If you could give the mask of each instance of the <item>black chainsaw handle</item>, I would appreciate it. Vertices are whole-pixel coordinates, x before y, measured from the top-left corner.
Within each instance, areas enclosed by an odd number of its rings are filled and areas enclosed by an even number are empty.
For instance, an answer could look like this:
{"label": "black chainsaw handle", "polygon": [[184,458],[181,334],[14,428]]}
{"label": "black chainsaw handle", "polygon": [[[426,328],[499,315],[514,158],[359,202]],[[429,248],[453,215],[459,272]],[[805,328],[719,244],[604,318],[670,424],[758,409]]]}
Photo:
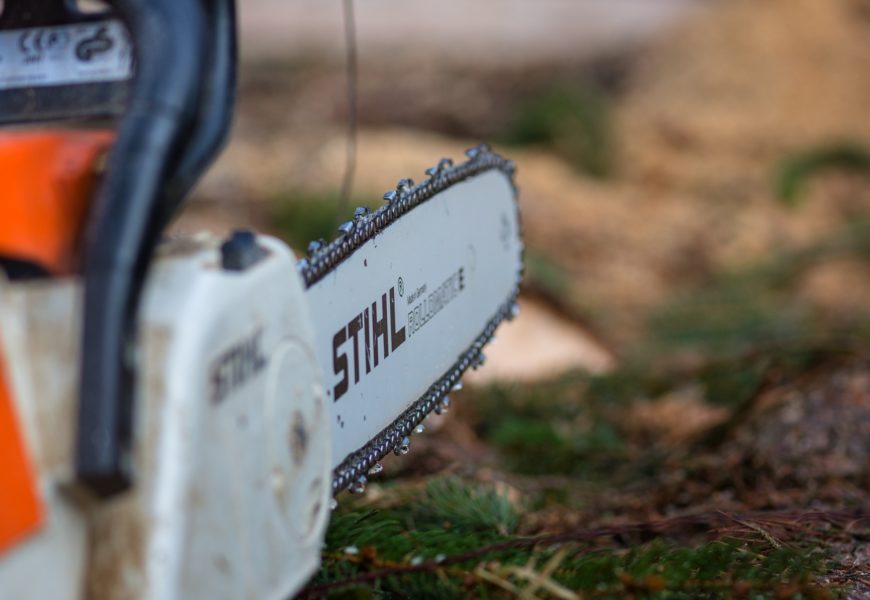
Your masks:
{"label": "black chainsaw handle", "polygon": [[135,356],[137,316],[143,284],[154,249],[162,233],[190,189],[226,140],[235,98],[236,45],[234,0],[109,0],[132,37],[137,67],[131,102],[118,127],[118,138],[112,149],[86,243],[84,274],[84,318],[76,463],[77,480],[100,497],[111,496],[129,487],[133,479],[131,451],[137,361]]}

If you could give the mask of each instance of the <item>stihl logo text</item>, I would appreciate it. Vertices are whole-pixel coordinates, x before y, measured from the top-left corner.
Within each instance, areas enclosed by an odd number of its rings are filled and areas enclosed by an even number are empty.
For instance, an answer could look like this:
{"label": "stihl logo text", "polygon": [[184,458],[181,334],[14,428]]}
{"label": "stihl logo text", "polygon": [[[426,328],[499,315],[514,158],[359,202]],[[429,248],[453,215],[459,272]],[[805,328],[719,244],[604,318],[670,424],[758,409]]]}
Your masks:
{"label": "stihl logo text", "polygon": [[395,288],[391,287],[388,292],[381,295],[380,302],[374,301],[351,320],[333,336],[333,373],[341,379],[333,386],[333,400],[337,401],[349,390],[352,375],[354,384],[358,384],[362,376],[367,375],[400,346],[406,340],[406,331],[404,326],[397,330],[395,303]]}
{"label": "stihl logo text", "polygon": [[210,371],[210,395],[212,403],[219,403],[257,374],[266,366],[268,361],[262,350],[262,331],[258,331],[251,336],[235,344],[217,358],[212,364]]}

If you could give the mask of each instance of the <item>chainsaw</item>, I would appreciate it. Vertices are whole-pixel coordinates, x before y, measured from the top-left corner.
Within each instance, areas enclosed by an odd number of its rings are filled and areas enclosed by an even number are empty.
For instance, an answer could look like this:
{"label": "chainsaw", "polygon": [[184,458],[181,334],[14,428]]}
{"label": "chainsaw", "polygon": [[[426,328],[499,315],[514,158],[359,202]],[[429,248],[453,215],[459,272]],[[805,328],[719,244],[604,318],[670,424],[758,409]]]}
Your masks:
{"label": "chainsaw", "polygon": [[241,229],[223,240],[209,234],[172,238],[166,228],[227,138],[236,95],[236,29],[234,0],[113,0],[98,10],[82,10],[71,0],[5,0],[0,6],[0,353],[0,599],[51,598],[290,598],[315,571],[336,494],[362,491],[388,454],[405,454],[430,413],[443,413],[466,370],[483,364],[483,349],[500,323],[515,316],[523,252],[512,163],[483,145],[470,149],[460,164],[442,158],[419,183],[402,178],[377,210],[357,209],[333,241],[315,240],[301,259],[281,240]]}

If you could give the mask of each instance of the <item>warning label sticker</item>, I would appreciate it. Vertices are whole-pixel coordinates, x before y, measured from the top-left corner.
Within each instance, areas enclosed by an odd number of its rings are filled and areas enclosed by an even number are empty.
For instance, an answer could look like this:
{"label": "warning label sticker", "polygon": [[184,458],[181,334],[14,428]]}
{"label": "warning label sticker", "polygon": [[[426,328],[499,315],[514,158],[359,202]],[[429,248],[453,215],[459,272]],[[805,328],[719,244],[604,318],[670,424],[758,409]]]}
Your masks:
{"label": "warning label sticker", "polygon": [[94,23],[15,30],[0,33],[0,90],[7,89],[120,81],[131,79],[134,69],[134,60],[130,39],[123,25],[116,20]]}

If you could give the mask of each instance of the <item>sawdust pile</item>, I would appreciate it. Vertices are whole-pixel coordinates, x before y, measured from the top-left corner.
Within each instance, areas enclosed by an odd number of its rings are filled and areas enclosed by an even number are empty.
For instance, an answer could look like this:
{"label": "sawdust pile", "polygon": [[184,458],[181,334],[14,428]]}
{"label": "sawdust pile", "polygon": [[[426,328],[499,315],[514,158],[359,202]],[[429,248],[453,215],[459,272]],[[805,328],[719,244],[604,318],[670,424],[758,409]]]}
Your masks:
{"label": "sawdust pile", "polygon": [[668,37],[635,68],[632,91],[621,112],[621,135],[625,144],[624,164],[628,178],[645,180],[668,189],[692,192],[713,185],[720,187],[746,180],[746,176],[785,153],[833,141],[870,139],[870,5],[866,0],[737,0],[726,3]]}
{"label": "sawdust pile", "polygon": [[[648,311],[676,290],[722,272],[748,265],[768,254],[815,243],[867,209],[870,192],[867,176],[835,174],[812,179],[799,208],[785,206],[775,198],[773,180],[782,161],[793,153],[836,144],[867,144],[870,140],[870,3],[865,0],[734,0],[713,6],[666,36],[641,57],[632,72],[628,92],[617,109],[617,133],[620,152],[618,181],[608,185],[592,184],[545,161],[521,162],[529,240],[570,268],[576,303],[616,345],[633,341],[641,334]],[[840,264],[836,269],[809,277],[814,282],[824,280],[825,286],[809,285],[799,293],[834,312],[857,293],[866,298],[870,285],[866,267]]]}

